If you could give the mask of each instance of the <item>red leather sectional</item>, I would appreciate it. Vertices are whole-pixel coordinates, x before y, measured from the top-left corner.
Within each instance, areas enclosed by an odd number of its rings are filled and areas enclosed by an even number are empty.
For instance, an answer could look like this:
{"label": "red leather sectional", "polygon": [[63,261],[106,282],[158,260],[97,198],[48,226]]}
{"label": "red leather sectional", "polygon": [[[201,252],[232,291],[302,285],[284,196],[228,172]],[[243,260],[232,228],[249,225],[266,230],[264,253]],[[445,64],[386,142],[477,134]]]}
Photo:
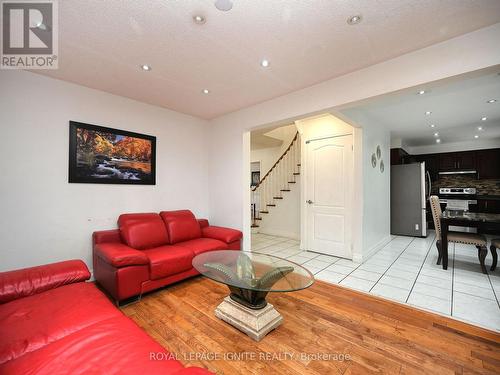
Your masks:
{"label": "red leather sectional", "polygon": [[93,258],[94,276],[97,282],[118,302],[187,278],[199,274],[192,266],[192,260],[195,255],[206,251],[232,249],[240,251],[242,234],[237,230],[209,225],[208,221],[204,219],[197,220],[190,210],[181,210],[179,211],[164,211],[159,213],[146,213],[122,214],[118,219],[119,229],[93,232]]}
{"label": "red leather sectional", "polygon": [[70,374],[149,374],[206,375],[212,373],[200,368],[186,368],[161,346],[153,340],[134,323],[120,312],[94,284],[84,282],[90,278],[90,274],[85,264],[78,260],[73,260],[42,266],[0,273],[0,374],[5,375],[35,374],[39,375]]}

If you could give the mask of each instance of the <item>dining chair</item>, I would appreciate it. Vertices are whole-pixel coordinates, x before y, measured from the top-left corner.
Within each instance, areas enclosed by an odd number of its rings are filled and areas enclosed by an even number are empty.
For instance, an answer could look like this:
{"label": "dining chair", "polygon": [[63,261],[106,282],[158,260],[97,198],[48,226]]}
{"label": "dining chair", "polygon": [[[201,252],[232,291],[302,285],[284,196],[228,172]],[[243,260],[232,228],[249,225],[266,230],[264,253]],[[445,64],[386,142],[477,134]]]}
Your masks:
{"label": "dining chair", "polygon": [[[459,232],[453,232],[449,231],[447,236],[448,242],[466,244],[475,246],[478,250],[478,256],[483,274],[488,274],[485,265],[485,260],[487,253],[487,240],[485,236],[479,234]],[[430,196],[431,209],[437,237],[436,245],[438,252],[438,259],[437,264],[441,264],[442,257],[441,244],[441,228],[440,217],[442,212],[438,196]]]}
{"label": "dining chair", "polygon": [[496,239],[492,239],[490,249],[493,259],[492,265],[490,269],[492,271],[494,271],[496,267],[498,258],[497,251],[498,248],[500,248],[500,238]]}

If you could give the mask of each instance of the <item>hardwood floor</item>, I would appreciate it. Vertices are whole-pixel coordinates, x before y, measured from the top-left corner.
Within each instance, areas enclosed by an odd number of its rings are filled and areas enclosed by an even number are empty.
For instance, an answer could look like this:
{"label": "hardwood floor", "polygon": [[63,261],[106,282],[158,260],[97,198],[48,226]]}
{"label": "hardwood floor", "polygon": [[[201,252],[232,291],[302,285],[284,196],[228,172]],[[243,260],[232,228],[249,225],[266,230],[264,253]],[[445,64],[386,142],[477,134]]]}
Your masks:
{"label": "hardwood floor", "polygon": [[[289,293],[270,293],[268,299],[284,317],[284,323],[258,343],[214,316],[214,309],[228,293],[225,286],[201,277],[197,277],[144,296],[140,302],[123,307],[122,311],[131,318],[169,351],[176,354],[185,365],[195,365],[205,367],[218,374],[343,374],[387,373],[392,374],[500,374],[500,334],[437,315],[323,282],[317,281],[310,289]],[[301,355],[318,353],[330,357],[325,360],[319,360]],[[349,355],[351,359],[343,361],[333,360],[335,354]]]}

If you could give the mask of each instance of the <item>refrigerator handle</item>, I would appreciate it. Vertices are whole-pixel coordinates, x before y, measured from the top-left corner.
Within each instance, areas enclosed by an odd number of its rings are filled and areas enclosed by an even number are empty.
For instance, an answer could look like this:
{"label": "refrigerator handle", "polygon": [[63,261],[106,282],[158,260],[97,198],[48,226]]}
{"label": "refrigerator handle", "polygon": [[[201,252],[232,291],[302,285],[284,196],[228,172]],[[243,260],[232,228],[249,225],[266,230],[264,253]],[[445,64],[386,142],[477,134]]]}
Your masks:
{"label": "refrigerator handle", "polygon": [[428,182],[428,196],[427,198],[429,199],[431,195],[431,191],[432,187],[431,177],[429,171],[426,171],[427,178]]}

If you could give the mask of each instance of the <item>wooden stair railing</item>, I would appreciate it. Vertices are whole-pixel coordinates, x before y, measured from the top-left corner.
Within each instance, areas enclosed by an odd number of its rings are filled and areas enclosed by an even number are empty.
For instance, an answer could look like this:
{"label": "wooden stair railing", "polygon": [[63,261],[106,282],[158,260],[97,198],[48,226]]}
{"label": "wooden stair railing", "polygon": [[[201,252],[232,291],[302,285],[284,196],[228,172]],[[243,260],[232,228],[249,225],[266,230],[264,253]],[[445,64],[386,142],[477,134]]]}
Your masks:
{"label": "wooden stair railing", "polygon": [[296,176],[300,175],[300,148],[299,133],[297,132],[287,148],[256,186],[251,189],[252,197],[251,208],[252,206],[252,228],[258,227],[257,220],[262,220],[261,214],[269,214],[269,207],[276,207],[276,201],[283,199],[283,192],[290,192],[290,184],[296,184]]}

